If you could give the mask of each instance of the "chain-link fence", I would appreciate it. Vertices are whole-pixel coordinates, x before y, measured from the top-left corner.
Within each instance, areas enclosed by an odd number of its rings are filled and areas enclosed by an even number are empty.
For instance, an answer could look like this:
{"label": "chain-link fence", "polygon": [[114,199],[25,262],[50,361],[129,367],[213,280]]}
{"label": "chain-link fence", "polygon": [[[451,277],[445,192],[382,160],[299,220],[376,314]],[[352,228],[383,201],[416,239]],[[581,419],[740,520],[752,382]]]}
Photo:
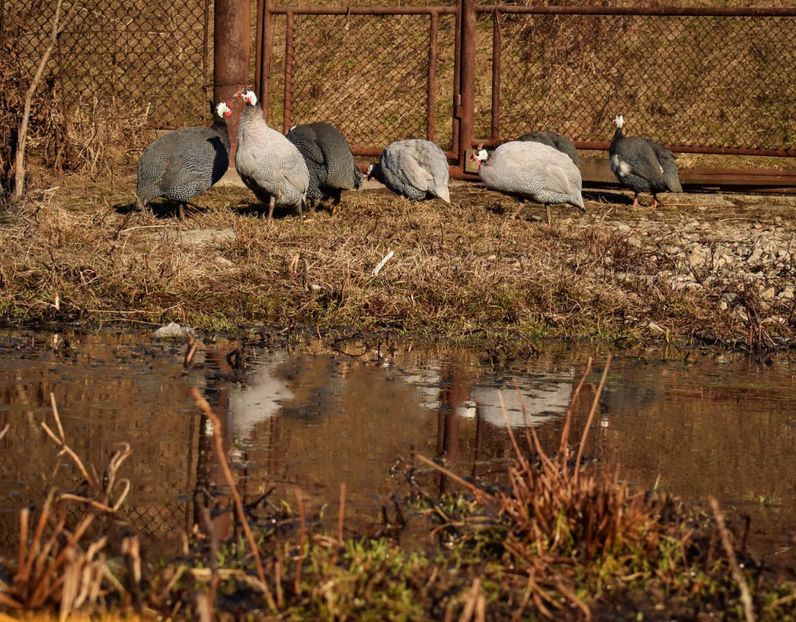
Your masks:
{"label": "chain-link fence", "polygon": [[[68,0],[63,3],[64,11],[61,30],[51,58],[48,74],[64,108],[101,109],[103,114],[110,114],[101,104],[113,100],[115,107],[141,108],[148,116],[147,124],[152,127],[174,127],[207,119],[207,100],[211,85],[208,51],[210,44],[211,0],[179,0],[173,3],[150,0]],[[23,79],[19,87],[25,89],[49,40],[56,2],[40,0],[7,0],[2,3],[1,31],[8,63],[16,64]]]}
{"label": "chain-link fence", "polygon": [[290,17],[280,15],[274,22],[275,33],[292,32],[291,50],[276,44],[272,51],[271,79],[269,83],[269,120],[275,127],[323,119],[339,127],[353,145],[380,146],[397,139],[428,136],[442,144],[450,143],[455,25],[454,13],[428,13],[411,14],[337,15],[296,14]]}
{"label": "chain-link fence", "polygon": [[796,17],[712,15],[707,9],[704,15],[562,14],[481,14],[479,23],[478,65],[477,76],[492,76],[495,71],[499,77],[499,111],[490,110],[490,85],[478,90],[476,136],[496,135],[505,140],[533,129],[556,129],[581,142],[610,141],[613,115],[624,113],[629,131],[684,148],[771,150],[796,149]]}

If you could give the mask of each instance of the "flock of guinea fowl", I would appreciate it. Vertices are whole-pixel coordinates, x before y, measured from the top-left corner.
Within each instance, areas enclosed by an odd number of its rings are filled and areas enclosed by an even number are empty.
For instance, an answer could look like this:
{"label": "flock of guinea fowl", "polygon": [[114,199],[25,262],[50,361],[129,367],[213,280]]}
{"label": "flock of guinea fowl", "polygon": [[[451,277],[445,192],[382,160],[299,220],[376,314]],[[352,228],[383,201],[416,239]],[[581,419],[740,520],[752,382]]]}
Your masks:
{"label": "flock of guinea fowl", "polygon": [[[333,213],[343,191],[358,189],[365,176],[357,169],[352,152],[344,136],[330,124],[321,122],[295,126],[285,135],[268,126],[254,91],[248,90],[234,94],[242,103],[237,132],[236,170],[244,183],[268,209],[268,219],[272,217],[275,208],[292,208],[301,213],[304,206],[331,199]],[[545,205],[550,224],[550,204],[570,204],[585,211],[581,190],[582,184],[577,152],[570,140],[554,132],[534,132],[498,146],[491,154],[480,145],[471,156],[486,187],[518,198],[521,202],[527,199]],[[193,197],[207,190],[223,176],[229,165],[229,138],[226,121],[233,112],[226,102],[221,102],[213,110],[214,121],[210,127],[181,128],[160,137],[148,146],[138,162],[137,202],[143,209],[153,198],[162,197],[178,203],[180,216],[184,218],[184,208]],[[374,177],[392,191],[411,200],[437,198],[450,203],[448,184],[448,163],[444,152],[435,144],[422,138],[395,141],[385,148],[379,160],[368,167],[367,178]],[[623,136],[623,116],[614,118],[616,129],[609,150],[610,166],[621,184],[634,192],[633,206],[637,208],[639,192],[651,193],[656,208],[658,192],[682,192],[673,153],[647,138]]]}

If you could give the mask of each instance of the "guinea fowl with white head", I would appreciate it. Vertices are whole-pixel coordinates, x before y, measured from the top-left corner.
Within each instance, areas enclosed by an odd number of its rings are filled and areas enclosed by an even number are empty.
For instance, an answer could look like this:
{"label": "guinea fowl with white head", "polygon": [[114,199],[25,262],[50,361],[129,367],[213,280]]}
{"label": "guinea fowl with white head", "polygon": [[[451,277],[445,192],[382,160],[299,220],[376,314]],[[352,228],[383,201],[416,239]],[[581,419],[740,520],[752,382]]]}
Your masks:
{"label": "guinea fowl with white head", "polygon": [[658,207],[657,194],[663,192],[679,193],[683,191],[678,175],[678,170],[673,153],[658,143],[642,137],[628,137],[623,134],[624,117],[619,115],[614,118],[616,129],[609,150],[609,155],[611,168],[620,183],[634,192],[633,208],[639,207],[638,196],[640,192],[650,192],[653,198],[652,208]]}
{"label": "guinea fowl with white head", "polygon": [[479,166],[479,176],[488,188],[514,196],[521,200],[528,199],[545,205],[548,223],[551,224],[550,204],[570,204],[585,212],[581,191],[582,181],[579,170],[567,155],[550,146],[537,142],[512,141],[500,145],[490,156],[485,149],[481,148],[472,156]]}
{"label": "guinea fowl with white head", "polygon": [[178,202],[179,218],[184,219],[184,208],[193,197],[208,190],[225,174],[229,164],[229,138],[226,120],[231,114],[229,106],[223,101],[216,106],[211,105],[212,125],[208,127],[193,127],[179,129],[159,137],[145,149],[137,164],[137,187],[136,191],[137,205],[143,210],[153,198],[162,197]]}
{"label": "guinea fowl with white head", "polygon": [[237,172],[244,183],[264,205],[268,205],[268,219],[271,221],[275,207],[284,207],[295,208],[301,215],[309,185],[309,172],[303,156],[296,147],[284,135],[268,126],[265,120],[262,107],[253,91],[248,90],[237,94],[245,103],[240,116],[237,133],[237,148],[235,162]]}
{"label": "guinea fowl with white head", "polygon": [[391,143],[384,150],[379,161],[370,165],[367,174],[368,179],[374,177],[395,193],[415,201],[436,197],[450,204],[450,195],[448,186],[449,172],[447,159],[443,151],[431,141],[420,139],[408,139]]}
{"label": "guinea fowl with white head", "polygon": [[324,122],[316,122],[292,127],[286,136],[298,149],[304,158],[309,172],[309,185],[306,200],[311,203],[331,198],[333,202],[333,209],[340,202],[342,191],[359,189],[363,176],[356,166],[350,146],[341,132],[331,124]]}

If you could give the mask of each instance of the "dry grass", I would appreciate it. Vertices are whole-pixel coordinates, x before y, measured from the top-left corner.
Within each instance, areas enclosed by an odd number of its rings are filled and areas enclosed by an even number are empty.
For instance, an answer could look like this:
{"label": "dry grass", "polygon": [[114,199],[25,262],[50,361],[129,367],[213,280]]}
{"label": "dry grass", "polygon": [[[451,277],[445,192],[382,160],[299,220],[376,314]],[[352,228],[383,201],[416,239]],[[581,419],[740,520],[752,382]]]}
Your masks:
{"label": "dry grass", "polygon": [[[0,314],[11,319],[125,320],[156,323],[172,320],[212,330],[268,325],[330,329],[391,330],[419,335],[542,337],[647,338],[650,321],[665,327],[667,340],[698,339],[752,347],[777,347],[791,343],[795,316],[785,308],[762,309],[753,291],[747,294],[748,322],[716,309],[726,284],[681,290],[657,275],[663,270],[682,270],[655,240],[632,241],[633,227],[661,221],[693,229],[689,217],[708,224],[729,220],[774,222],[776,209],[701,209],[699,197],[684,197],[660,214],[631,210],[623,204],[588,201],[590,215],[584,219],[568,208],[557,209],[554,228],[527,219],[543,214],[541,206],[527,206],[518,219],[509,218],[516,206],[512,199],[468,185],[455,186],[452,206],[437,201],[414,205],[384,191],[349,194],[336,218],[323,211],[303,220],[290,214],[269,224],[255,216],[253,197],[240,188],[219,188],[199,200],[210,207],[180,223],[167,210],[159,216],[128,210],[133,188],[129,177],[118,189],[65,177],[60,187],[27,204],[13,224],[0,229],[0,242],[6,250],[0,262]],[[371,272],[391,250],[395,254],[375,277]],[[767,316],[784,313],[784,323],[767,323]],[[197,241],[194,236],[221,236]]]}

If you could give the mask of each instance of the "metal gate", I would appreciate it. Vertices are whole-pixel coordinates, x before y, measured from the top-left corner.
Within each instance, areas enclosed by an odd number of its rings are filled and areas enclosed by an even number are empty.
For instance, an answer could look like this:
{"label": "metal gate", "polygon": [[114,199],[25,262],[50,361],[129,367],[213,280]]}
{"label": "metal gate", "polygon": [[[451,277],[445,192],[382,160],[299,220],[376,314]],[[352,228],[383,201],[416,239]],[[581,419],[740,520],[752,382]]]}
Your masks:
{"label": "metal gate", "polygon": [[796,157],[796,23],[796,8],[614,8],[579,6],[479,6],[475,0],[459,0],[451,6],[327,8],[271,6],[271,0],[258,0],[256,81],[271,124],[287,130],[292,124],[324,119],[338,126],[349,138],[357,156],[375,156],[393,139],[424,136],[446,148],[454,175],[465,174],[466,150],[479,142],[495,145],[532,129],[552,129],[569,135],[580,149],[607,149],[613,130],[611,119],[620,112],[626,116],[630,133],[648,136],[683,152]]}

